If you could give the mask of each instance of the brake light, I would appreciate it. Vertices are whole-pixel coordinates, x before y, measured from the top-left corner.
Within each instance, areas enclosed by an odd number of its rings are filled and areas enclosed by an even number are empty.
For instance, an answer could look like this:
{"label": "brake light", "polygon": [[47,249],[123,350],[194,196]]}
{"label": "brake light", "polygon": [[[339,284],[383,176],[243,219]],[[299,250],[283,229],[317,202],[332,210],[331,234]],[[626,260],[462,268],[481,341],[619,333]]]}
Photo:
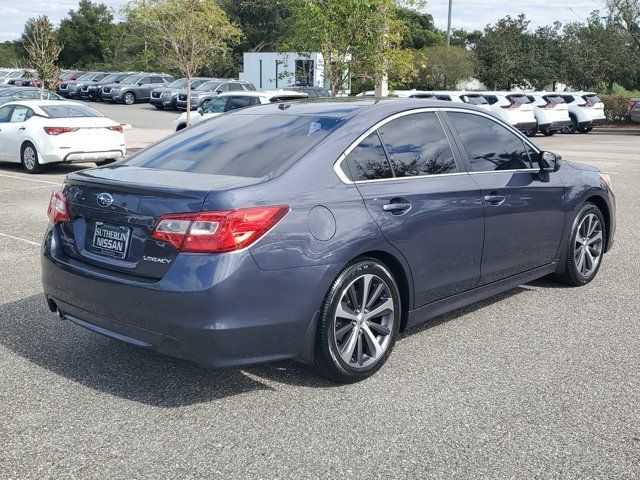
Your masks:
{"label": "brake light", "polygon": [[66,127],[44,127],[44,131],[49,135],[56,136],[61,134],[73,132],[78,130],[78,128]]}
{"label": "brake light", "polygon": [[167,242],[183,252],[200,253],[218,253],[235,251],[249,246],[275,226],[290,210],[290,206],[269,206],[222,211],[202,212],[190,214],[165,215],[160,219],[153,232],[152,237],[157,240]]}
{"label": "brake light", "polygon": [[56,187],[51,194],[50,200],[47,213],[49,219],[52,223],[57,224],[61,222],[69,221],[67,200],[63,193],[62,187]]}
{"label": "brake light", "polygon": [[121,133],[123,133],[123,129],[122,125],[118,125],[114,126],[106,127],[110,130],[115,131]]}

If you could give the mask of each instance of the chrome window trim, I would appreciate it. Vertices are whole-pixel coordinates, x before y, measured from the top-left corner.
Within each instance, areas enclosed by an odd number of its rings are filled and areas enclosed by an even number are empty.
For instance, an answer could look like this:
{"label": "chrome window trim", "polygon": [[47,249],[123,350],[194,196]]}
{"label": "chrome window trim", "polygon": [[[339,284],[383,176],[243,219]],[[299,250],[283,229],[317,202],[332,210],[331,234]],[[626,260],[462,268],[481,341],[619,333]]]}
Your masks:
{"label": "chrome window trim", "polygon": [[[540,153],[540,149],[528,140],[519,130],[503,121],[491,114],[480,111],[446,107],[424,107],[396,113],[380,121],[368,129],[349,145],[333,164],[333,170],[342,183],[350,185],[381,182],[405,180],[430,178],[452,176],[457,175],[480,174],[498,173],[507,172],[536,172],[540,170],[536,169],[522,169],[502,170],[484,171],[480,172],[470,171],[459,172],[444,174],[434,174],[405,177],[394,177],[378,179],[353,181],[348,178],[341,167],[347,156],[366,138],[372,133],[391,121],[404,116],[421,113],[440,112],[455,112],[481,116],[493,121],[515,134],[526,144],[532,148],[535,152]],[[438,117],[438,119],[446,136],[446,130]],[[447,135],[448,142],[450,140]]]}

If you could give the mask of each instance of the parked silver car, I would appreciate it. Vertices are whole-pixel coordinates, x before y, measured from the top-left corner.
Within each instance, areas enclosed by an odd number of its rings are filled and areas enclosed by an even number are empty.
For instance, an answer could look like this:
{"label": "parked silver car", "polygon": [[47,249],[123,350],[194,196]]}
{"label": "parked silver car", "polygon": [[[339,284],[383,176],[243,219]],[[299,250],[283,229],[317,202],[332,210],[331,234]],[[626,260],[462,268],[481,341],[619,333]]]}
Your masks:
{"label": "parked silver car", "polygon": [[167,85],[173,81],[173,76],[162,74],[145,74],[133,74],[118,84],[110,84],[102,87],[102,99],[105,101],[110,101],[114,103],[123,103],[127,105],[131,105],[137,102],[145,101],[149,101],[151,92],[153,89],[162,87]]}
{"label": "parked silver car", "polygon": [[[213,99],[219,94],[224,92],[243,91],[256,91],[255,87],[252,83],[240,80],[226,79],[213,79],[204,83],[191,92],[191,110],[196,110],[207,105]],[[178,95],[176,104],[178,109],[186,110],[187,106],[187,90],[182,90]]]}
{"label": "parked silver car", "polygon": [[[177,103],[178,94],[186,89],[187,85],[187,78],[181,78],[164,87],[157,88],[151,91],[150,103],[160,110],[168,108],[173,109],[177,108],[176,101]],[[210,77],[195,77],[191,79],[191,86],[192,90],[209,81],[213,79]]]}

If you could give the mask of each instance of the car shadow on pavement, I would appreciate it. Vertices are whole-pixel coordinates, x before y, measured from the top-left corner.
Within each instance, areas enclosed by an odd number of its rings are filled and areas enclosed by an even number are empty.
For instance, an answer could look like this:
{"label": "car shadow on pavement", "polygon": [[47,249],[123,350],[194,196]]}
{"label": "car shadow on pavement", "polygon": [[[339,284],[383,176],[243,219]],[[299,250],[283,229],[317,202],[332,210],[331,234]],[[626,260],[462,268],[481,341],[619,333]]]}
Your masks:
{"label": "car shadow on pavement", "polygon": [[[61,320],[47,309],[43,295],[34,295],[23,299],[0,306],[0,345],[41,367],[85,386],[120,397],[150,405],[169,408],[208,402],[253,391],[274,390],[268,383],[275,383],[312,388],[337,388],[341,387],[317,375],[309,367],[293,361],[284,361],[241,368],[213,369],[200,366],[196,363],[167,356],[111,339],[83,329],[70,322]],[[527,291],[526,285],[433,319],[410,330],[399,337],[400,342],[429,329],[464,316],[488,305]]]}
{"label": "car shadow on pavement", "polygon": [[[95,164],[91,163],[76,163],[72,164],[68,163],[60,163],[48,165],[42,173],[42,175],[64,175],[88,168],[95,167]],[[21,164],[0,162],[0,173],[5,173],[12,174],[21,173],[27,175]],[[29,175],[29,178],[36,180],[41,176],[39,175]]]}

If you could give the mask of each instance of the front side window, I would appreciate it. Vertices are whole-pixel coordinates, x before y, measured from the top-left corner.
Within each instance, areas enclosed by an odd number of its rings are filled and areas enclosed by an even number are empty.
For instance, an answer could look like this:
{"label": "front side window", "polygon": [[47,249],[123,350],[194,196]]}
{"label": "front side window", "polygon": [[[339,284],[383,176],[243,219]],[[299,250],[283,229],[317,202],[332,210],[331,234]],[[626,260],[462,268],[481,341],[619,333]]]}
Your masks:
{"label": "front side window", "polygon": [[471,166],[471,170],[475,172],[528,169],[533,168],[529,156],[527,147],[522,139],[517,135],[498,123],[488,118],[478,115],[466,113],[457,113],[447,112],[465,149]]}
{"label": "front side window", "polygon": [[243,90],[241,84],[237,83],[232,83],[230,84],[229,84],[231,92],[232,91],[241,91]]}
{"label": "front side window", "polygon": [[454,173],[458,171],[450,145],[441,124],[434,112],[405,115],[382,126],[379,130],[382,141],[391,162],[396,177],[401,177]]}
{"label": "front side window", "polygon": [[151,83],[150,77],[144,77],[138,82],[137,83],[141,85],[146,85]]}
{"label": "front side window", "polygon": [[381,143],[377,132],[373,132],[355,147],[349,154],[346,159],[346,163],[349,171],[347,175],[352,181],[358,181],[373,180],[393,177],[393,173],[391,167]]}
{"label": "front side window", "polygon": [[226,109],[228,97],[218,97],[208,103],[203,109],[203,113],[225,113]]}

